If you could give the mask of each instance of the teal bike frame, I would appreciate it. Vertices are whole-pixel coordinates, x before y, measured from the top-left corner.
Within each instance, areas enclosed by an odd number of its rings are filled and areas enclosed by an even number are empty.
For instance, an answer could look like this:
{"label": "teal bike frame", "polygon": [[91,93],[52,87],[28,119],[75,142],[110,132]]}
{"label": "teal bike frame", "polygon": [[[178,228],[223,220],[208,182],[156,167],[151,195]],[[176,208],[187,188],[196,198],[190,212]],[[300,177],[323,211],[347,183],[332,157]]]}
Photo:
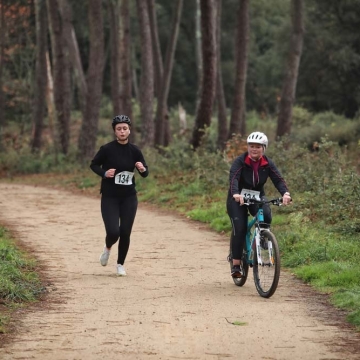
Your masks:
{"label": "teal bike frame", "polygon": [[[257,260],[259,265],[262,265],[262,260],[260,256],[259,257],[260,251],[260,234],[264,231],[269,231],[269,228],[262,228],[261,225],[264,221],[263,209],[260,207],[256,215],[248,222],[246,238],[246,252],[247,256],[246,259],[248,266],[252,267],[254,263],[254,255],[257,254]],[[255,229],[252,234],[252,229],[255,224]],[[271,251],[271,249],[268,250]]]}

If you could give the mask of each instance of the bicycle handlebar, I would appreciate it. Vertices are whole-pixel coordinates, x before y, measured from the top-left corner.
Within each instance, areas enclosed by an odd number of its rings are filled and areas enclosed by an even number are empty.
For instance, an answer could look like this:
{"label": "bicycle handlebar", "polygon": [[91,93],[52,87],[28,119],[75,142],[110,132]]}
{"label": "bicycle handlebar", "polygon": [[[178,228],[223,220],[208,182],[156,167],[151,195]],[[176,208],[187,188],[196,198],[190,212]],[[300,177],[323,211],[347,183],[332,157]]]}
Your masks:
{"label": "bicycle handlebar", "polygon": [[273,205],[280,206],[282,205],[283,200],[280,196],[280,198],[275,198],[270,200],[266,200],[248,199],[244,199],[244,205],[261,204],[269,204],[269,203]]}

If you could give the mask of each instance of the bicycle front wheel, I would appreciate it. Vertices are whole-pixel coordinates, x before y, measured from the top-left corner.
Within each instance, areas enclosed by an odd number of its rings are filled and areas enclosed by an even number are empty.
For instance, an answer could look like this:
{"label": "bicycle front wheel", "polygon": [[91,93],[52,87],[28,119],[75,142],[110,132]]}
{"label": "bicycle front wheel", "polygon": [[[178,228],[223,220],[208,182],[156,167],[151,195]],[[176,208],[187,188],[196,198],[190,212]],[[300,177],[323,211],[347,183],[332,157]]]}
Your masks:
{"label": "bicycle front wheel", "polygon": [[274,234],[267,230],[261,232],[260,239],[260,254],[258,254],[261,259],[262,265],[259,262],[255,252],[253,270],[254,282],[259,295],[265,298],[270,298],[275,292],[278,285],[280,274],[280,253],[278,244]]}

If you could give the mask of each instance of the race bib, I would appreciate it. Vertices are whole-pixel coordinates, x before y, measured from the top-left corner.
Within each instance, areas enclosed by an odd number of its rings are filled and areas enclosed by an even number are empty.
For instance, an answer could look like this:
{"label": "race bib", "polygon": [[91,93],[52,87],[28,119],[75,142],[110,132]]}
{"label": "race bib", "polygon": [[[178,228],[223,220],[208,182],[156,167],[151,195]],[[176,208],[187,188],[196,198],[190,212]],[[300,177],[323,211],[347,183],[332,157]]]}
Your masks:
{"label": "race bib", "polygon": [[250,199],[261,200],[260,197],[260,193],[259,191],[244,189],[242,189],[241,194],[244,198],[245,199]]}
{"label": "race bib", "polygon": [[115,184],[122,185],[132,185],[133,182],[132,181],[134,174],[133,172],[124,171],[119,173],[115,176]]}

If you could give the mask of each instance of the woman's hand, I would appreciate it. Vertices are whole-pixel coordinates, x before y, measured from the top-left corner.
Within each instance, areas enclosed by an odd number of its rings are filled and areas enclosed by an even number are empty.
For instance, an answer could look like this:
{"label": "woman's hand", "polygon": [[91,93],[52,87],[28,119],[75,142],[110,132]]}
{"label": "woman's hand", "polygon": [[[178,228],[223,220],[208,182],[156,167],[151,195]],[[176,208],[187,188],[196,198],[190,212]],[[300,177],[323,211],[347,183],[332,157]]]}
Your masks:
{"label": "woman's hand", "polygon": [[290,195],[291,194],[287,192],[285,193],[284,194],[282,200],[283,205],[287,205],[290,204],[291,200],[292,200]]}
{"label": "woman's hand", "polygon": [[143,162],[137,162],[136,161],[135,166],[140,173],[145,172],[146,170],[145,166],[141,163]]}
{"label": "woman's hand", "polygon": [[244,197],[242,195],[238,194],[234,194],[233,197],[235,201],[240,203],[240,205],[243,205],[244,203]]}
{"label": "woman's hand", "polygon": [[105,177],[108,178],[112,178],[116,175],[115,174],[116,169],[108,169],[105,173]]}

